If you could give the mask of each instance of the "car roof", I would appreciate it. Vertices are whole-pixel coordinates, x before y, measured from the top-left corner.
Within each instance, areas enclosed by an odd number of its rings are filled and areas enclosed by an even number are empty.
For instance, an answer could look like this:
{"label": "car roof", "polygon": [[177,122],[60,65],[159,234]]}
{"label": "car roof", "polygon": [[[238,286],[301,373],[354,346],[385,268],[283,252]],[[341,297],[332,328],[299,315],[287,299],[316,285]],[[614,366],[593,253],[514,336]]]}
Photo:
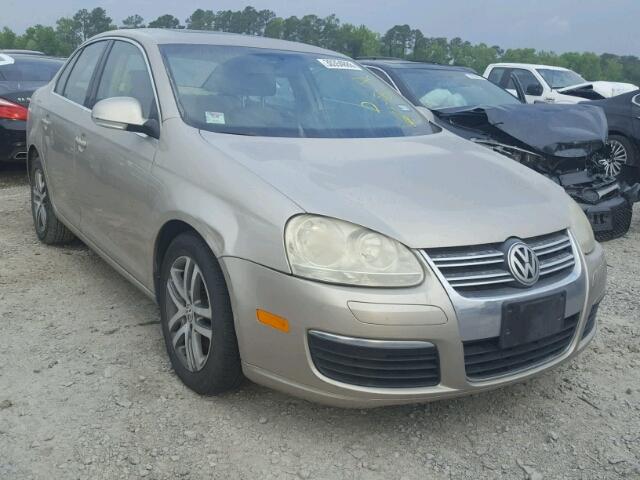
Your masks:
{"label": "car roof", "polygon": [[474,70],[470,68],[461,66],[436,64],[434,63],[418,62],[406,60],[398,59],[363,58],[362,58],[357,60],[364,65],[377,66],[381,66],[393,69],[395,68],[400,69],[415,69],[438,70],[462,71],[467,72],[474,72]]}
{"label": "car roof", "polygon": [[21,49],[0,49],[0,53],[11,54],[23,54],[28,55],[45,56],[45,53],[44,53],[40,51]]}
{"label": "car roof", "polygon": [[90,40],[107,37],[120,37],[132,39],[146,45],[181,44],[196,44],[249,47],[269,49],[336,56],[348,58],[342,54],[310,45],[265,37],[221,32],[180,29],[164,29],[144,28],[142,29],[123,29],[105,32],[94,37]]}
{"label": "car roof", "polygon": [[569,71],[569,69],[563,67],[546,65],[539,64],[517,63],[496,63],[488,66],[487,68],[503,67],[512,68],[522,68],[529,69],[527,68],[541,69],[545,69],[563,71]]}
{"label": "car roof", "polygon": [[20,53],[21,54],[13,53],[7,53],[3,51],[0,51],[0,62],[9,60],[9,63],[14,63],[10,60],[18,61],[23,60],[27,60],[31,62],[40,62],[55,61],[63,63],[66,59],[58,57],[49,56],[43,55],[39,55]]}

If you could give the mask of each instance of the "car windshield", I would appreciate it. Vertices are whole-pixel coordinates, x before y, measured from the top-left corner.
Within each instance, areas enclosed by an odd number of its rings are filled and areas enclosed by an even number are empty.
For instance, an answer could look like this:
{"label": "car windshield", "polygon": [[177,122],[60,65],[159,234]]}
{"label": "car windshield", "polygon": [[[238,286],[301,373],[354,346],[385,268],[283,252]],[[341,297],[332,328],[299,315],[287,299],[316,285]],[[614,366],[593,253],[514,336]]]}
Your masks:
{"label": "car windshield", "polygon": [[552,89],[557,89],[581,84],[587,82],[582,76],[570,70],[541,69],[537,69],[538,72],[544,79]]}
{"label": "car windshield", "polygon": [[168,44],[160,47],[185,122],[197,128],[220,133],[280,137],[347,138],[398,137],[422,135],[433,133],[433,128],[408,102],[375,76],[349,59],[324,55],[256,48],[190,44]]}
{"label": "car windshield", "polygon": [[402,68],[395,71],[416,99],[423,105],[431,110],[441,110],[445,109],[484,106],[494,106],[521,103],[514,96],[482,77],[468,71],[458,70],[420,69],[408,69]]}
{"label": "car windshield", "polygon": [[47,83],[52,79],[63,64],[62,60],[43,58],[16,58],[6,55],[0,55],[0,81],[15,82],[32,82]]}

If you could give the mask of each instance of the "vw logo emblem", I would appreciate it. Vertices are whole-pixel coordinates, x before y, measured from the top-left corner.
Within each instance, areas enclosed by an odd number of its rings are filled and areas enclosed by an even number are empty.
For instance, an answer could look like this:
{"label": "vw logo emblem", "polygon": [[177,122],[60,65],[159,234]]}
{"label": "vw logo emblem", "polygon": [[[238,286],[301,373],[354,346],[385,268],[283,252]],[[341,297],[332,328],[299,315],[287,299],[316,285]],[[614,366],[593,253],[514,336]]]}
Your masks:
{"label": "vw logo emblem", "polygon": [[509,249],[507,255],[507,261],[510,272],[516,281],[523,286],[529,287],[533,285],[539,280],[540,272],[540,265],[538,257],[532,249],[523,242],[515,242]]}

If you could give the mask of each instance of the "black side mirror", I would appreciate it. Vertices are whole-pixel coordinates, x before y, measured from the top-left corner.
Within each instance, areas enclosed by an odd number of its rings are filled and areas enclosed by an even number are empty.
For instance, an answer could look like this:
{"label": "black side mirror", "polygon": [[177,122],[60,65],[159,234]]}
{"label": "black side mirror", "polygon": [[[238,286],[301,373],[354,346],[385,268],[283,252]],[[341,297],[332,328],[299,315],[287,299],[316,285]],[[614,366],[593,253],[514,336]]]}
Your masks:
{"label": "black side mirror", "polygon": [[526,94],[532,96],[541,96],[543,93],[543,88],[541,85],[537,84],[532,84],[528,85],[526,90]]}
{"label": "black side mirror", "polygon": [[128,125],[126,130],[132,132],[142,133],[156,139],[160,139],[160,127],[159,122],[155,119],[148,119],[144,124],[140,125]]}

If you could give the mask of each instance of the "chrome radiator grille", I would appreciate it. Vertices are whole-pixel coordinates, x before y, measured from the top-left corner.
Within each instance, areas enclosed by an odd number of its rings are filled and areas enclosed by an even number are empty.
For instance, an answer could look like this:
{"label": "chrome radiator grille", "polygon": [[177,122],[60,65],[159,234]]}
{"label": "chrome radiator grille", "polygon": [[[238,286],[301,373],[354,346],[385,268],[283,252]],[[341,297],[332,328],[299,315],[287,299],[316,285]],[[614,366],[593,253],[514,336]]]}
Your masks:
{"label": "chrome radiator grille", "polygon": [[[494,244],[447,248],[432,249],[424,250],[428,256],[450,285],[458,291],[470,291],[496,289],[504,287],[515,286],[515,281],[506,263],[506,250],[504,244]],[[575,260],[571,241],[567,231],[522,240],[536,253],[540,262],[540,280],[551,278],[559,279],[567,275],[574,268]]]}

